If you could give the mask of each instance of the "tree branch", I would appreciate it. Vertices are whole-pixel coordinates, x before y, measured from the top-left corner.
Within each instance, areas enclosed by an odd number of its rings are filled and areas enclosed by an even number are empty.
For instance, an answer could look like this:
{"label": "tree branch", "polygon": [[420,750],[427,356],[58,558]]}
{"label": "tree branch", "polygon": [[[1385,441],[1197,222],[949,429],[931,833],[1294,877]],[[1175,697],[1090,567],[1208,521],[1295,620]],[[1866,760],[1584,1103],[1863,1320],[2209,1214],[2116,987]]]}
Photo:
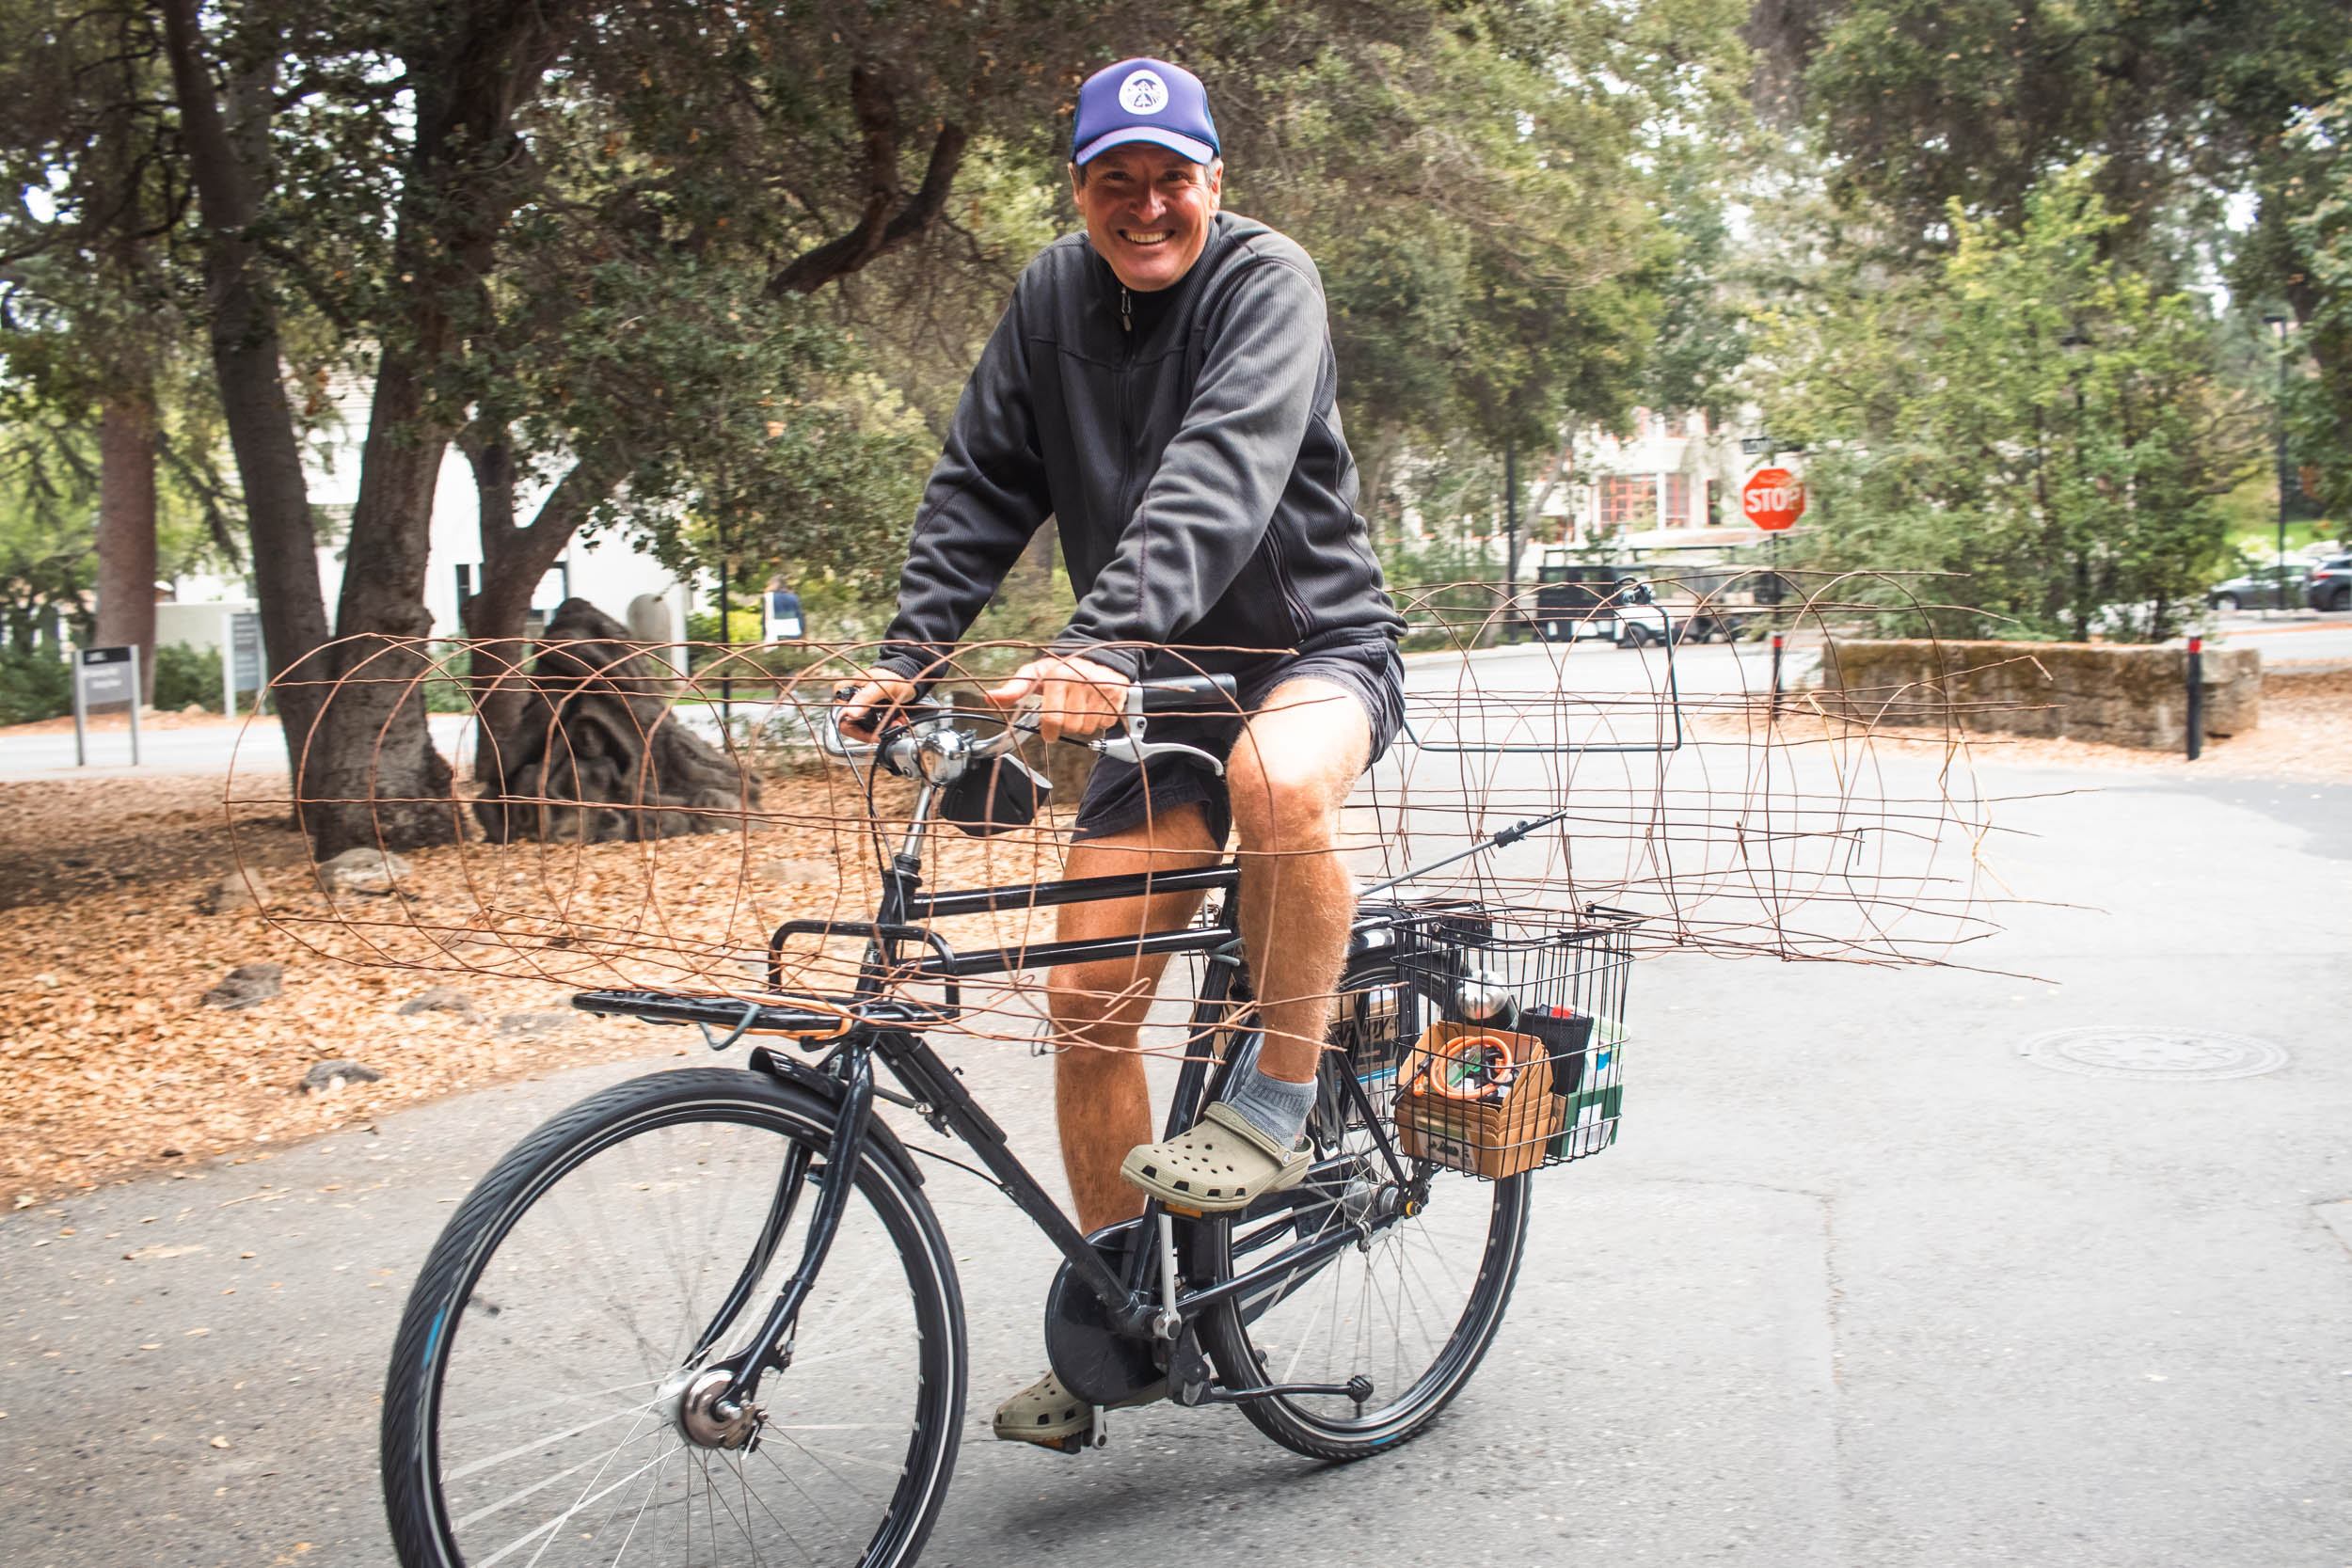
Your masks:
{"label": "tree branch", "polygon": [[862,64],[851,71],[850,95],[866,155],[866,197],[858,223],[851,230],[800,255],[771,277],[767,288],[771,297],[811,293],[825,284],[858,272],[879,257],[901,247],[924,232],[943,210],[970,135],[961,124],[943,124],[934,138],[922,184],[911,198],[903,198],[898,171],[898,132],[896,103],[871,69]]}

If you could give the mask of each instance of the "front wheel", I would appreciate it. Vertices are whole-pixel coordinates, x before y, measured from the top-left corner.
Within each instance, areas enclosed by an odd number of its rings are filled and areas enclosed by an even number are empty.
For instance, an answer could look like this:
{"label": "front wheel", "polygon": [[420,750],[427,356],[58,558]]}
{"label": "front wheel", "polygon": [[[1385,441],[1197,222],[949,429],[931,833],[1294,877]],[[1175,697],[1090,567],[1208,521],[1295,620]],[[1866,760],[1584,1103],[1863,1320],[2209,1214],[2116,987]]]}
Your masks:
{"label": "front wheel", "polygon": [[629,1081],[594,1096],[548,1123],[501,1161],[453,1214],[410,1294],[383,1396],[382,1463],[390,1530],[405,1568],[780,1561],[876,1568],[913,1562],[930,1530],[949,1481],[962,1410],[966,1343],[960,1294],[947,1244],[913,1176],[869,1142],[837,1234],[778,1368],[759,1383],[755,1410],[717,1432],[707,1412],[689,1408],[694,1372],[742,1349],[798,1261],[819,1188],[840,1176],[824,1165],[834,1110],[819,1097],[756,1072],[688,1069]]}
{"label": "front wheel", "polygon": [[2237,611],[2241,607],[2241,603],[2237,595],[2230,594],[2217,594],[2213,601],[2213,607],[2216,610],[2226,613]]}

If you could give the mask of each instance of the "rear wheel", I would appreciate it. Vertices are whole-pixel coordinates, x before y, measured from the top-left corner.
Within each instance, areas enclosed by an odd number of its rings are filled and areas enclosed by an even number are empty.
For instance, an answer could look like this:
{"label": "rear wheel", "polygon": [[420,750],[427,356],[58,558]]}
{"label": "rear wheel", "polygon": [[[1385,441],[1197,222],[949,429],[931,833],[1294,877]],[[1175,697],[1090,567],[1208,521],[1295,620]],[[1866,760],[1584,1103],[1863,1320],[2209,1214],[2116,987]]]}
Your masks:
{"label": "rear wheel", "polygon": [[[1402,1196],[1412,1196],[1420,1208],[1317,1266],[1216,1308],[1200,1322],[1202,1343],[1227,1389],[1283,1384],[1345,1385],[1352,1377],[1369,1379],[1373,1392],[1360,1405],[1344,1393],[1272,1396],[1241,1403],[1244,1414],[1265,1434],[1296,1452],[1326,1460],[1353,1460],[1399,1445],[1419,1433],[1468,1383],[1502,1323],[1522,1255],[1531,1196],[1527,1175],[1491,1182],[1418,1162],[1406,1162],[1411,1192],[1396,1193],[1374,1129],[1389,1130],[1395,1069],[1406,1043],[1397,1036],[1402,998],[1393,971],[1363,971],[1346,977],[1309,1130],[1316,1153],[1316,1177],[1307,1185],[1266,1200],[1238,1217],[1200,1222],[1201,1264],[1210,1277],[1228,1278],[1259,1265],[1295,1243],[1347,1228]],[[1354,1073],[1365,1093],[1349,1093],[1343,1073]]]}
{"label": "rear wheel", "polygon": [[2334,590],[2328,602],[2328,607],[2330,610],[2341,611],[2352,609],[2352,586],[2339,586]]}
{"label": "rear wheel", "polygon": [[389,1521],[405,1568],[782,1561],[881,1567],[914,1560],[948,1486],[962,1408],[965,1333],[951,1255],[912,1175],[869,1144],[833,1248],[802,1312],[784,1365],[760,1382],[745,1444],[716,1441],[711,1415],[691,1408],[692,1373],[743,1346],[800,1259],[809,1213],[832,1173],[822,1164],[834,1113],[822,1099],[755,1072],[691,1069],[622,1083],[553,1119],[499,1163],[451,1219],[410,1296],[388,1376],[381,1440]]}
{"label": "rear wheel", "polygon": [[2231,594],[2222,594],[2215,596],[2212,606],[2217,610],[2223,612],[2236,612],[2241,607],[2241,603],[2237,595]]}

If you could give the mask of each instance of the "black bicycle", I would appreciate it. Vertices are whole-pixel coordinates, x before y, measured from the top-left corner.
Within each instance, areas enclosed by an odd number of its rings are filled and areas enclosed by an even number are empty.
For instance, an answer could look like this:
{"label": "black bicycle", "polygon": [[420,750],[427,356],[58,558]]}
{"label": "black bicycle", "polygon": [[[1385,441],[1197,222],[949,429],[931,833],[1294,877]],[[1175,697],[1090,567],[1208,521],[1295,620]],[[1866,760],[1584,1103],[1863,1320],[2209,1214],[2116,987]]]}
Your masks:
{"label": "black bicycle", "polygon": [[[925,833],[983,777],[981,810],[1018,809],[1021,786],[997,767],[1023,730],[934,707],[854,752],[920,782],[911,830],[886,866],[871,924],[788,922],[771,942],[769,989],[754,998],[612,990],[578,996],[582,1009],[702,1027],[717,1048],[755,1032],[794,1037],[813,1062],[755,1048],[747,1068],[667,1070],[615,1085],[560,1114],[499,1162],[454,1213],[413,1288],[392,1354],[382,1422],[382,1466],[392,1535],[408,1568],[575,1563],[910,1563],[919,1553],[946,1496],[961,1432],[967,1366],[960,1281],[913,1152],[874,1112],[886,1100],[957,1140],[1064,1255],[1046,1305],[1049,1359],[1066,1388],[1104,1408],[1165,1378],[1176,1404],[1232,1403],[1283,1447],[1324,1460],[1358,1460],[1412,1439],[1460,1392],[1495,1338],[1528,1234],[1531,1168],[1603,1147],[1617,1118],[1613,1051],[1630,922],[1609,911],[1534,924],[1470,905],[1360,904],[1309,1130],[1315,1155],[1310,1180],[1233,1215],[1189,1217],[1152,1204],[1141,1219],[1083,1236],[1008,1148],[1005,1134],[923,1037],[955,1022],[961,977],[1147,951],[1200,955],[1201,983],[1167,1128],[1189,1127],[1254,1038],[1248,979],[1232,914],[1237,867],[927,893],[920,879]],[[1562,1038],[1539,1148],[1501,1179],[1479,1179],[1477,1155],[1397,1117],[1398,1077],[1425,1022],[1478,1016],[1500,996],[1529,1018],[1583,1020]],[[1142,895],[1146,891],[1228,894],[1192,927],[1117,940],[956,953],[933,927],[955,914]],[[849,935],[866,947],[853,993],[805,997],[782,990],[781,953],[792,938]],[[1208,683],[1187,680],[1142,695],[1111,746],[1148,751],[1141,712],[1200,701]],[[1465,850],[1473,854],[1533,830],[1524,824]]]}

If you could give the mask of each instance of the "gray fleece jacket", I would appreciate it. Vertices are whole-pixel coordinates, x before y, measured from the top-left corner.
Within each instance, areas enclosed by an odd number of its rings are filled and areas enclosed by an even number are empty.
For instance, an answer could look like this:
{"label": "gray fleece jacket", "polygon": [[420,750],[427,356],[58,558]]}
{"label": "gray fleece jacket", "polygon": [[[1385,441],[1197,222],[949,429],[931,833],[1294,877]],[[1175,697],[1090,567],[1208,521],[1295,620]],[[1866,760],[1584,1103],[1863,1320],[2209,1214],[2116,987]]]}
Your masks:
{"label": "gray fleece jacket", "polygon": [[[1156,294],[1130,295],[1081,233],[1057,240],[1031,261],[969,381],[916,516],[888,644],[878,663],[916,677],[933,670],[977,614],[1044,518],[1053,515],[1079,605],[1055,647],[1137,675],[1152,643],[1198,649],[1288,649],[1403,634],[1356,504],[1358,480],[1335,403],[1336,372],[1320,278],[1306,252],[1286,237],[1248,218],[1220,213],[1200,259],[1180,283]],[[1248,656],[1202,652],[1192,658],[1205,669],[1234,668]]]}

